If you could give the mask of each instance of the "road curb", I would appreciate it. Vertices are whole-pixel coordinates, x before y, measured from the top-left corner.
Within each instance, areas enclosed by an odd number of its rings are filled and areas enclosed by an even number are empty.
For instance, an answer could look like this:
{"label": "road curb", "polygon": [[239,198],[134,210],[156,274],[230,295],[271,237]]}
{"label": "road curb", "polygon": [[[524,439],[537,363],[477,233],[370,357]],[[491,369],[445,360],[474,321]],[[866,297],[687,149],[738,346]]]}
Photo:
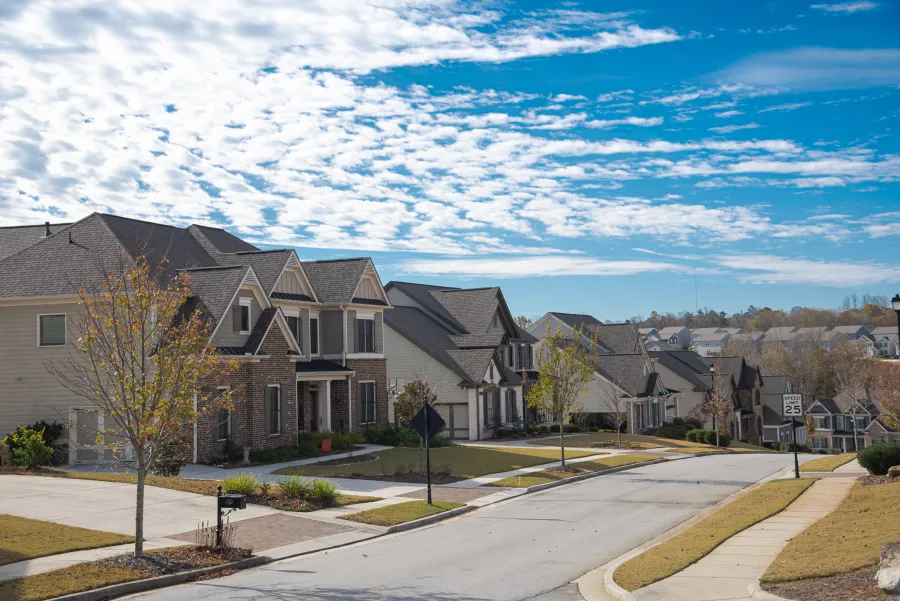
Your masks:
{"label": "road curb", "polygon": [[217,573],[228,570],[241,570],[269,563],[272,559],[262,556],[255,556],[241,560],[221,565],[161,576],[119,584],[53,598],[47,601],[96,601],[133,594],[189,582],[199,577]]}
{"label": "road curb", "polygon": [[[777,479],[782,475],[792,471],[794,467],[788,467],[767,476],[725,498],[721,501],[679,524],[646,543],[637,547],[601,566],[605,571],[603,575],[603,583],[607,594],[618,601],[636,601],[635,596],[617,584],[613,578],[615,570],[629,560],[681,533],[706,517],[713,512],[766,483]],[[760,601],[778,601],[777,598],[764,598],[760,597]],[[587,601],[595,601],[585,595],[581,592]]]}
{"label": "road curb", "polygon": [[472,511],[480,508],[476,506],[464,505],[465,506],[456,508],[436,514],[408,522],[388,527],[383,534],[389,534],[406,531],[429,525],[441,521]]}
{"label": "road curb", "polygon": [[[578,475],[572,477],[519,489],[524,494],[541,491],[556,487],[581,481],[592,478],[637,468],[670,461],[674,459],[663,458],[655,460],[635,463]],[[577,463],[573,464],[577,466]]]}
{"label": "road curb", "polygon": [[765,591],[761,588],[759,581],[748,586],[748,589],[751,597],[756,601],[791,601],[789,600],[769,592]]}

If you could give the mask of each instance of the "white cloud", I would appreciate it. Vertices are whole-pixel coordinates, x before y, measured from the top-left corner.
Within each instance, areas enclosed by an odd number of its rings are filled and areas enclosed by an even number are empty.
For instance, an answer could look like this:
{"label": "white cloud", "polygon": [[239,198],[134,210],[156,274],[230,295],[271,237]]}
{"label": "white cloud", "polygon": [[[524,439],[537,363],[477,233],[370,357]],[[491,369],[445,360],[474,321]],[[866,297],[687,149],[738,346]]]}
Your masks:
{"label": "white cloud", "polygon": [[665,120],[661,117],[642,118],[640,117],[626,117],[626,118],[607,120],[591,120],[584,123],[586,127],[597,129],[606,129],[621,125],[631,125],[641,127],[651,127],[661,125]]}
{"label": "white cloud", "polygon": [[709,130],[718,133],[726,134],[741,130],[750,129],[755,129],[760,127],[756,122],[752,122],[747,124],[739,125],[734,125],[714,127],[709,128]]}
{"label": "white cloud", "polygon": [[745,272],[737,277],[743,281],[754,283],[810,285],[837,287],[846,289],[879,283],[892,283],[900,279],[900,268],[890,265],[871,262],[856,263],[787,258],[773,255],[754,254],[724,256],[716,261],[723,266]]}
{"label": "white cloud", "polygon": [[829,3],[810,5],[810,8],[820,10],[829,13],[850,14],[874,9],[878,7],[880,3],[869,1],[857,1],[855,2]]}
{"label": "white cloud", "polygon": [[716,118],[729,118],[734,116],[738,116],[744,114],[742,111],[734,110],[729,110],[714,114]]}
{"label": "white cloud", "polygon": [[488,278],[501,279],[554,276],[613,276],[634,275],[642,273],[677,270],[681,267],[672,263],[633,260],[629,261],[616,261],[585,257],[557,256],[527,256],[511,258],[442,259],[402,262],[395,267],[402,275],[431,276],[448,276],[464,278]]}
{"label": "white cloud", "polygon": [[788,112],[813,105],[813,102],[799,102],[797,103],[788,103],[770,106],[759,110],[756,112],[763,113],[776,111],[781,112]]}
{"label": "white cloud", "polygon": [[718,79],[725,82],[755,86],[777,86],[797,90],[829,90],[863,88],[893,85],[900,83],[900,49],[866,49],[852,50],[816,47],[808,47],[760,54],[740,61],[732,67],[717,74]]}

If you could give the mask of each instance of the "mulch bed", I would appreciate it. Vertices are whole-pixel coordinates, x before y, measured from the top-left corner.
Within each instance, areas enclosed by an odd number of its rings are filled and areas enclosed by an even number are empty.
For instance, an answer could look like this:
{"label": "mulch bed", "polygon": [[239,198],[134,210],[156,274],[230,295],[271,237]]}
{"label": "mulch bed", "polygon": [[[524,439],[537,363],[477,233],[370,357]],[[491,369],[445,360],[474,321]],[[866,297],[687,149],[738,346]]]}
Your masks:
{"label": "mulch bed", "polygon": [[[358,479],[408,483],[419,484],[427,484],[427,474],[416,472],[405,472],[407,473],[385,474],[346,474],[327,476],[331,478]],[[467,477],[454,475],[442,472],[438,473],[432,472],[431,479],[432,484],[447,484],[467,479]]]}
{"label": "mulch bed", "polygon": [[811,579],[773,584],[763,584],[762,588],[769,592],[794,601],[880,601],[891,597],[878,588],[875,583],[875,574],[878,566],[872,566],[832,577]]}
{"label": "mulch bed", "polygon": [[101,560],[95,563],[126,568],[154,576],[170,574],[237,561],[249,557],[252,553],[246,549],[235,548],[231,549],[216,549],[205,547],[182,547],[158,552],[149,552],[141,557],[135,557],[131,555],[120,555]]}
{"label": "mulch bed", "polygon": [[859,479],[859,483],[864,486],[868,486],[886,484],[895,481],[890,476],[886,475],[881,476],[871,475],[867,475]]}
{"label": "mulch bed", "polygon": [[342,458],[333,459],[314,463],[309,465],[316,467],[321,466],[347,465],[372,461],[379,459],[376,455],[367,452],[366,454],[358,455]]}
{"label": "mulch bed", "polygon": [[258,493],[247,497],[247,502],[260,505],[265,505],[279,510],[288,511],[306,512],[313,511],[333,506],[319,503],[313,499],[300,499],[274,493],[262,494]]}

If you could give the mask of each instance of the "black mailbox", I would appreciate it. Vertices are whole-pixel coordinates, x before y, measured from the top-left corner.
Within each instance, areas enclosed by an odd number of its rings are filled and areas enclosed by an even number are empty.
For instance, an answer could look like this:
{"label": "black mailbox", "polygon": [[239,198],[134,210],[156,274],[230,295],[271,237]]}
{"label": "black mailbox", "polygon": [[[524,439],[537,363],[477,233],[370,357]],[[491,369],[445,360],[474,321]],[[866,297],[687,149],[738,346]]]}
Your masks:
{"label": "black mailbox", "polygon": [[230,509],[235,510],[242,509],[246,509],[246,496],[242,494],[229,492],[229,493],[222,495],[218,497],[218,505],[219,509]]}

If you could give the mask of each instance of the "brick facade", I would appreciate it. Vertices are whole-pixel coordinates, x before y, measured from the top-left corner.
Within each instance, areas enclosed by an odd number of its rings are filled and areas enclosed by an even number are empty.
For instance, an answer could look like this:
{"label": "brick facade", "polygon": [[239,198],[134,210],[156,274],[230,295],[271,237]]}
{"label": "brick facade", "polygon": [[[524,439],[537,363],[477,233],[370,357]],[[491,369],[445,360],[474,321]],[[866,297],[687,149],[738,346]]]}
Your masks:
{"label": "brick facade", "polygon": [[[361,432],[370,427],[384,427],[389,426],[388,411],[387,365],[385,359],[358,359],[347,361],[347,367],[353,370],[356,374],[351,378],[350,387],[352,394],[353,431]],[[358,385],[359,381],[376,381],[376,424],[359,425]]]}
{"label": "brick facade", "polygon": [[[212,377],[203,382],[204,386],[228,386],[237,391],[233,397],[234,409],[232,414],[231,437],[237,446],[254,450],[294,444],[297,440],[297,392],[295,363],[287,359],[288,345],[278,327],[274,327],[262,346],[261,353],[268,356],[256,362],[242,362],[236,372],[226,376]],[[198,422],[197,434],[198,462],[207,462],[221,450],[224,443],[218,436],[217,413],[200,407],[202,414]],[[271,434],[266,432],[265,389],[271,385],[278,385],[281,390],[281,433]]]}

